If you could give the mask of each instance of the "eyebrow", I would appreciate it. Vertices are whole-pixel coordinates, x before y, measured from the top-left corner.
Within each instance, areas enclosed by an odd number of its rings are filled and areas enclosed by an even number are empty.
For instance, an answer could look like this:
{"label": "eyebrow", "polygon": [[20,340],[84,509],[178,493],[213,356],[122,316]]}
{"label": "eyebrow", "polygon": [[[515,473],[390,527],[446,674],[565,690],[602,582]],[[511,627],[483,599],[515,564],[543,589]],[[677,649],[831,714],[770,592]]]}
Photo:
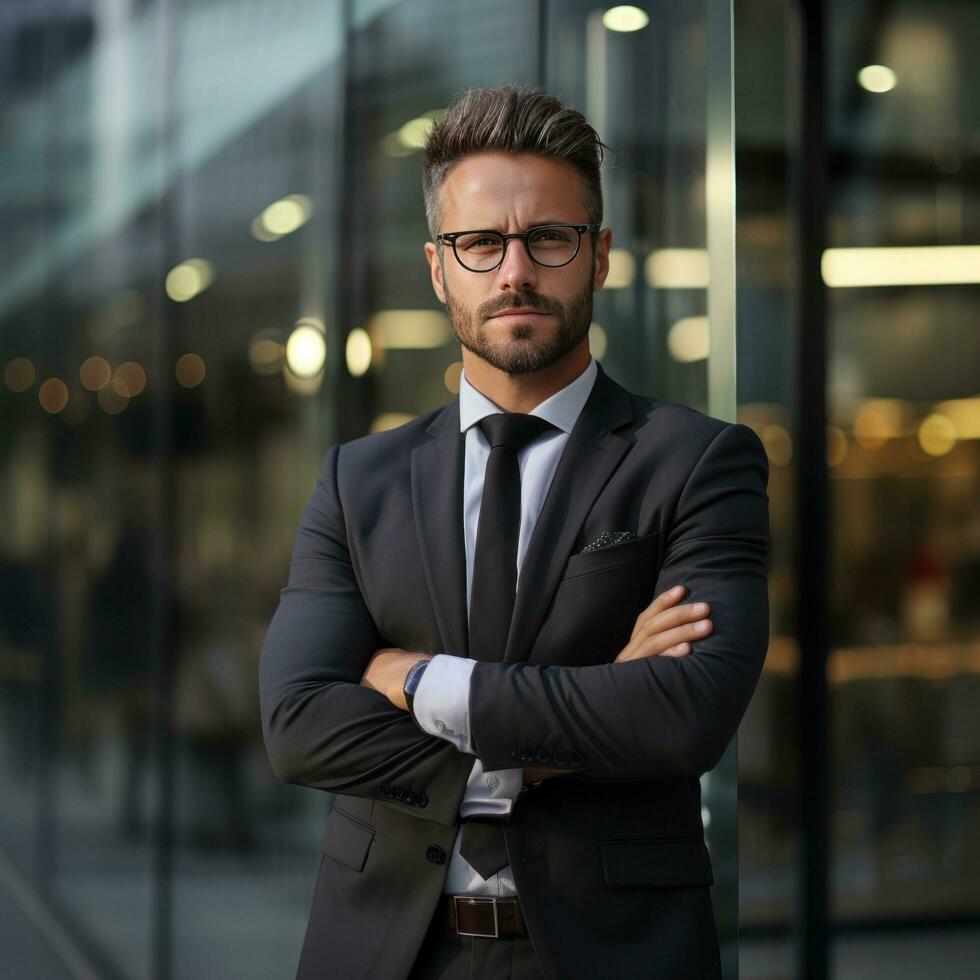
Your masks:
{"label": "eyebrow", "polygon": [[[571,221],[559,219],[546,219],[535,221],[525,226],[525,230],[543,225],[562,224],[585,224],[587,221],[580,222],[576,221]],[[490,230],[499,231],[499,229],[487,225],[478,227],[473,230]]]}

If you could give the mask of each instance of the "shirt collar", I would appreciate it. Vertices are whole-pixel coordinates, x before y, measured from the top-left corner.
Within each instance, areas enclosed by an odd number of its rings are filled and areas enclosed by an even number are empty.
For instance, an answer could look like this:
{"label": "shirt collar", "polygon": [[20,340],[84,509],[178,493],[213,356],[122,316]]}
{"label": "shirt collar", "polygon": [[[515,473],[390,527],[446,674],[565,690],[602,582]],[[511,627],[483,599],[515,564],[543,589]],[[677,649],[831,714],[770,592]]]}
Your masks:
{"label": "shirt collar", "polygon": [[[591,392],[597,373],[596,360],[590,355],[589,364],[583,372],[567,385],[550,396],[527,414],[542,417],[564,432],[570,432],[574,425]],[[487,415],[499,413],[503,410],[469,383],[463,369],[460,375],[459,408],[460,418],[460,431],[463,432]]]}

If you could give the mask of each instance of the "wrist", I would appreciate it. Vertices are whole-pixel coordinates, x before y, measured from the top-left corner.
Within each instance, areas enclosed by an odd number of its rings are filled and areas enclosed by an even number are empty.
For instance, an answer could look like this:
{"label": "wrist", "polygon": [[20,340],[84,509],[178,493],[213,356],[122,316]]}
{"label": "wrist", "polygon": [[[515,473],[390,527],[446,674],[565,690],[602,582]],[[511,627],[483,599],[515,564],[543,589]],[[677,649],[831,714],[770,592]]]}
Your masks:
{"label": "wrist", "polygon": [[414,699],[417,688],[432,657],[416,657],[408,668],[403,679],[400,692],[404,707],[418,727],[420,727],[414,712]]}

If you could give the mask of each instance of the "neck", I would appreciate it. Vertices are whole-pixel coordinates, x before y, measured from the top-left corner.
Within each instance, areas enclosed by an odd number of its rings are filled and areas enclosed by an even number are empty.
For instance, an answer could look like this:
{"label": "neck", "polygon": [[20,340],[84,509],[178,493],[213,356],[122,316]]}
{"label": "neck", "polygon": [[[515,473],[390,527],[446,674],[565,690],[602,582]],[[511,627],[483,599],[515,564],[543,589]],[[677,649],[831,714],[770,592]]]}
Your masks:
{"label": "neck", "polygon": [[538,372],[519,374],[510,374],[495,367],[466,349],[462,349],[463,365],[468,382],[482,394],[507,412],[528,413],[552,395],[572,382],[588,367],[590,357],[589,342],[585,341],[566,355],[548,367]]}

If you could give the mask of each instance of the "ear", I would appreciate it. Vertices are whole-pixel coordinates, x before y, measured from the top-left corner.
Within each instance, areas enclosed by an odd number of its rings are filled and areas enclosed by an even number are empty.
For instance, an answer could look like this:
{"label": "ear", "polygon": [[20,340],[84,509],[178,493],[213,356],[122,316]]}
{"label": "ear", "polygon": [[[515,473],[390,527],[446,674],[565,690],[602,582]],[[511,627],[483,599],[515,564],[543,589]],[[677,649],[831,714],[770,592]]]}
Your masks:
{"label": "ear", "polygon": [[609,272],[609,254],[611,246],[612,236],[611,229],[607,228],[600,230],[596,240],[594,263],[593,291],[601,290]]}
{"label": "ear", "polygon": [[439,258],[437,246],[431,242],[424,243],[424,252],[430,268],[430,275],[434,291],[439,301],[445,305],[446,301],[444,283],[443,279],[444,271],[442,263]]}

